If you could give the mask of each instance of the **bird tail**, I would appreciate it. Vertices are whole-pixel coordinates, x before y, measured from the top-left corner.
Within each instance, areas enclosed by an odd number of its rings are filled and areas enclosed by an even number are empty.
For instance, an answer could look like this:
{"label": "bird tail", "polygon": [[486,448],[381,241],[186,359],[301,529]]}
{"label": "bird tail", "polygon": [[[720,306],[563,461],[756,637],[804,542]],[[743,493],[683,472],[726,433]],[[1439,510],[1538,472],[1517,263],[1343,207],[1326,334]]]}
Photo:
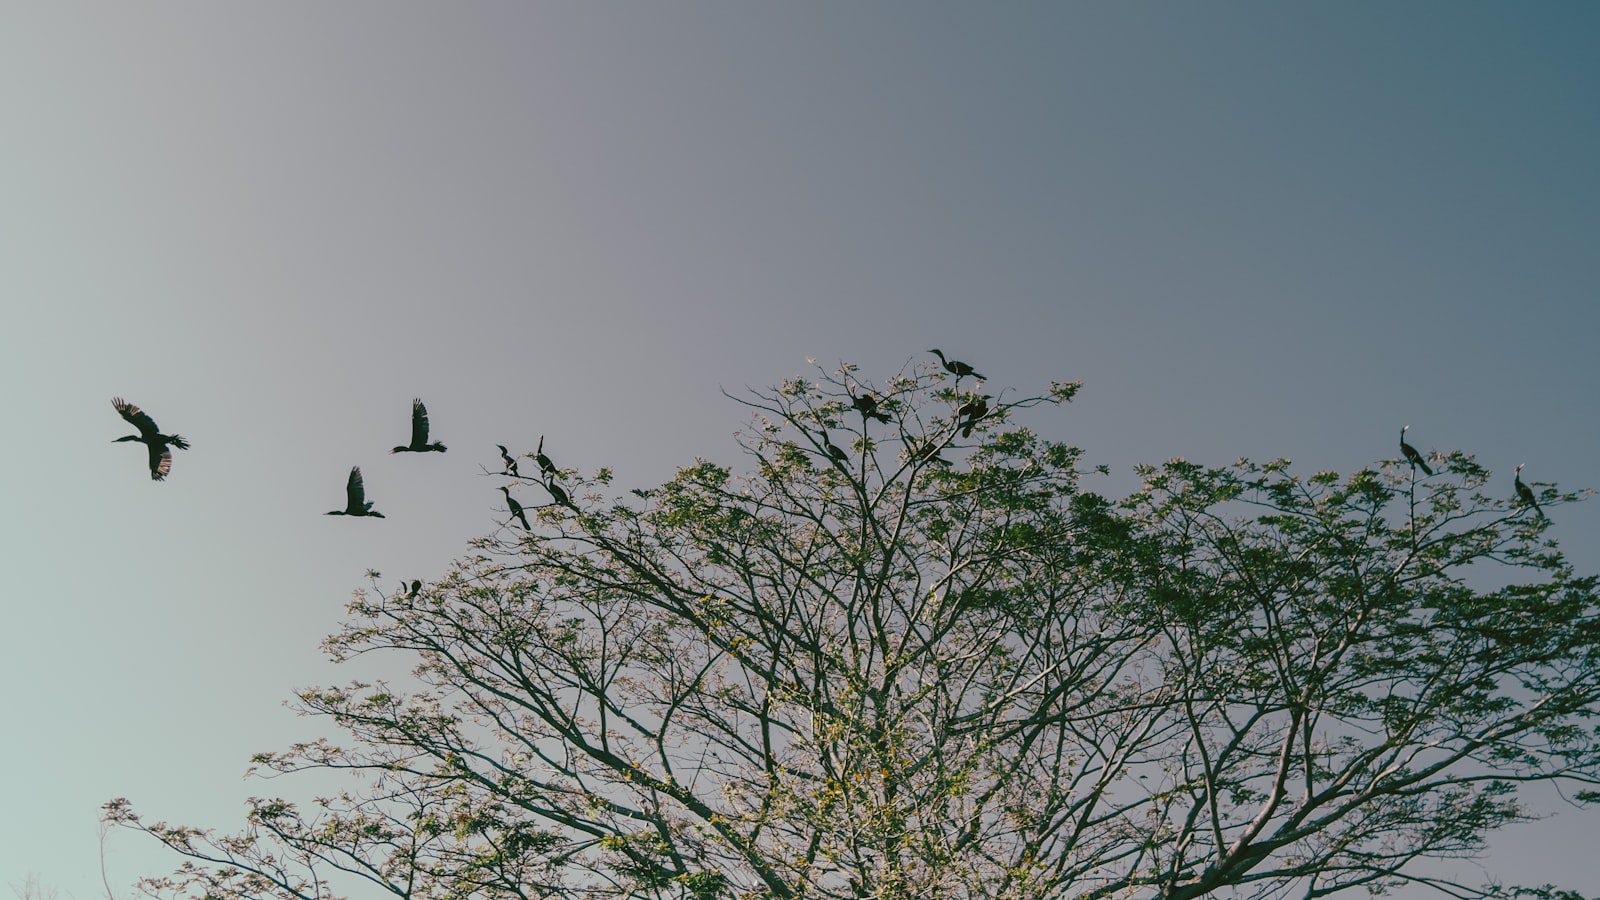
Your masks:
{"label": "bird tail", "polygon": [[1418,465],[1427,476],[1433,476],[1435,473],[1427,463],[1419,460]]}
{"label": "bird tail", "polygon": [[178,449],[189,449],[191,445],[189,442],[180,435],[175,434],[171,436],[170,443]]}

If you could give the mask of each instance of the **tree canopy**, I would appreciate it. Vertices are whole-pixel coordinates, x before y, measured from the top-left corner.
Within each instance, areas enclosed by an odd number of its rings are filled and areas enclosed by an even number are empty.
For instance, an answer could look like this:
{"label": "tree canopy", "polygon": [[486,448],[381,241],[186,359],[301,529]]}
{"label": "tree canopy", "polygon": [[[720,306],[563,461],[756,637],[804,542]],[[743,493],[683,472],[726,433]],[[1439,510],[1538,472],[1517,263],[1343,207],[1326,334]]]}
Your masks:
{"label": "tree canopy", "polygon": [[[373,888],[406,898],[890,898],[1313,897],[1417,882],[1458,897],[1512,896],[1520,889],[1455,880],[1438,861],[1480,854],[1491,831],[1531,816],[1518,797],[1527,782],[1556,782],[1576,804],[1600,801],[1600,607],[1595,576],[1578,574],[1546,534],[1551,522],[1465,452],[1432,453],[1433,477],[1399,457],[1350,473],[1297,473],[1287,459],[1209,467],[1180,459],[1137,468],[1138,489],[1106,497],[1079,448],[1044,438],[1022,422],[1073,399],[1076,383],[1018,396],[929,364],[872,385],[850,365],[735,398],[752,415],[738,467],[699,460],[651,490],[615,491],[610,470],[561,470],[567,501],[528,507],[532,530],[507,526],[478,541],[448,573],[413,590],[358,590],[344,628],[325,642],[335,660],[378,652],[415,663],[412,679],[301,691],[297,703],[343,735],[255,757],[264,773],[331,770],[349,776],[346,790],[303,802],[256,798],[237,834],[143,821],[125,800],[107,804],[107,818],[157,837],[186,858],[177,872],[143,882],[156,895],[325,899]],[[1582,495],[1534,483],[1538,503],[1551,514]]]}

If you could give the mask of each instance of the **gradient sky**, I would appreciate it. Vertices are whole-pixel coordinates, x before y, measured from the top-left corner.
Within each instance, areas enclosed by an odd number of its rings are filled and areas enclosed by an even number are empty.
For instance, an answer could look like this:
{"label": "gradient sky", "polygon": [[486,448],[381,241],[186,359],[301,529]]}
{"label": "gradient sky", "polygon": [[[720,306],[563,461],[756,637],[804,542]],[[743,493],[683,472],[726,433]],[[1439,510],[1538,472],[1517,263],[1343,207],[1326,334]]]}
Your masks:
{"label": "gradient sky", "polygon": [[[494,522],[498,481],[480,475],[499,441],[528,450],[542,432],[560,463],[615,467],[620,487],[647,486],[698,455],[731,461],[741,410],[719,394],[846,358],[881,378],[933,345],[980,366],[998,387],[1084,379],[1081,400],[1028,421],[1125,474],[1134,461],[1290,456],[1303,466],[1351,469],[1392,453],[1402,423],[1417,446],[1470,449],[1504,477],[1522,461],[1531,480],[1600,485],[1600,249],[1600,4],[825,4],[0,3],[0,476],[5,577],[0,592],[0,886],[33,874],[77,900],[95,896],[97,806],[125,794],[149,817],[229,827],[247,796],[297,789],[239,779],[249,755],[322,730],[282,708],[292,688],[345,679],[315,649],[369,566],[394,579],[433,576]],[[1567,812],[1497,836],[1490,869],[1511,881],[1600,885],[1592,844],[1600,814]],[[193,441],[165,484],[151,483],[108,398],[123,395]],[[1560,511],[1554,531],[1584,570],[1600,567],[1600,503]],[[117,885],[176,861],[133,834],[114,835],[108,860]],[[412,396],[425,397],[449,454],[396,458]],[[361,464],[384,522],[330,518],[350,465]]]}

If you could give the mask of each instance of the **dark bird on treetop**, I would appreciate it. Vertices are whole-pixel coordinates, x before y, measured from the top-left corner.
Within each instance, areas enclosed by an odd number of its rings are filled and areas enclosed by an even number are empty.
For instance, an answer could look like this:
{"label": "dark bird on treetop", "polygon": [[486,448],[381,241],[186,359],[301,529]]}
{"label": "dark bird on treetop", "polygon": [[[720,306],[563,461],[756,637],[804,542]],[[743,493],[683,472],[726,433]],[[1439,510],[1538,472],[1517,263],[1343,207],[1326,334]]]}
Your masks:
{"label": "dark bird on treetop", "polygon": [[852,397],[852,406],[866,418],[874,418],[883,423],[887,424],[892,421],[888,415],[879,410],[879,400],[869,392],[861,395]]}
{"label": "dark bird on treetop", "polygon": [[986,380],[984,376],[978,373],[969,365],[963,362],[955,360],[947,360],[945,356],[938,348],[928,351],[939,357],[944,369],[958,377],[969,376],[982,380]]}
{"label": "dark bird on treetop", "polygon": [[970,437],[973,429],[977,422],[987,416],[990,410],[987,401],[993,395],[980,395],[969,400],[957,409],[957,415],[967,418],[961,427],[963,437]]}
{"label": "dark bird on treetop", "polygon": [[1520,499],[1526,504],[1532,506],[1538,515],[1542,518],[1547,518],[1538,503],[1532,489],[1520,479],[1520,473],[1525,464],[1520,464],[1515,468],[1514,479],[1515,491]]}
{"label": "dark bird on treetop", "polygon": [[383,514],[372,509],[373,503],[364,499],[364,483],[359,467],[352,467],[346,484],[347,505],[344,510],[329,511],[325,515],[345,515],[350,516],[386,518]]}
{"label": "dark bird on treetop", "polygon": [[848,464],[849,460],[849,456],[845,451],[833,444],[831,442],[825,431],[821,437],[821,441],[825,450],[829,456],[842,466]]}
{"label": "dark bird on treetop", "polygon": [[1400,447],[1403,456],[1410,465],[1421,469],[1427,476],[1432,476],[1434,472],[1419,452],[1405,440],[1405,435],[1410,425],[1406,425],[1402,429],[1400,440]]}
{"label": "dark bird on treetop", "polygon": [[160,433],[157,425],[152,418],[138,407],[118,397],[111,399],[114,407],[125,421],[132,424],[140,434],[124,436],[112,442],[130,441],[141,442],[147,445],[149,470],[153,480],[164,480],[171,468],[171,456],[169,446],[187,450],[191,445],[178,434],[166,435]]}
{"label": "dark bird on treetop", "polygon": [[556,503],[576,510],[576,508],[563,488],[552,479],[547,479],[543,484]]}
{"label": "dark bird on treetop", "polygon": [[414,599],[419,593],[421,588],[421,584],[420,580],[412,580],[409,585],[409,590],[407,590],[407,586],[404,582],[401,589],[406,599]]}
{"label": "dark bird on treetop", "polygon": [[502,486],[501,489],[505,496],[510,511],[513,517],[520,521],[523,528],[527,531],[531,532],[531,527],[527,518],[523,506],[511,495],[508,486]]}
{"label": "dark bird on treetop", "polygon": [[515,459],[511,457],[505,445],[497,445],[504,464],[504,470],[503,474],[513,477],[520,477]]}
{"label": "dark bird on treetop", "polygon": [[445,452],[447,447],[439,442],[429,443],[429,420],[427,411],[421,399],[414,399],[412,409],[411,436],[409,445],[394,447],[390,453],[409,452]]}
{"label": "dark bird on treetop", "polygon": [[535,460],[539,466],[542,473],[549,478],[560,478],[560,473],[549,457],[544,454],[542,450],[544,439],[544,435],[541,435],[536,449]]}

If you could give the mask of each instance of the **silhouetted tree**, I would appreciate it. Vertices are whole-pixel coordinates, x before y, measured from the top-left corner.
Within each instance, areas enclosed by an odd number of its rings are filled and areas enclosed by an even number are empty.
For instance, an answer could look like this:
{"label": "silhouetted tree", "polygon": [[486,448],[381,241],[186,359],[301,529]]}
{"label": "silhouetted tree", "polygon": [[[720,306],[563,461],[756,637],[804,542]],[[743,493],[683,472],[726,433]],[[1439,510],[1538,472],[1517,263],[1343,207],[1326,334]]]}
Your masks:
{"label": "silhouetted tree", "polygon": [[[177,874],[145,882],[155,895],[324,898],[363,878],[401,897],[716,898],[1069,898],[1323,895],[1420,882],[1462,897],[1516,896],[1517,889],[1453,882],[1425,862],[1477,855],[1493,829],[1529,817],[1517,796],[1527,782],[1559,783],[1577,804],[1600,801],[1600,740],[1592,723],[1600,693],[1600,618],[1595,577],[1577,575],[1544,534],[1550,523],[1464,453],[1435,453],[1437,478],[1418,480],[1400,458],[1351,474],[1295,474],[1287,460],[1209,467],[1181,460],[1137,469],[1142,483],[1119,500],[1093,490],[1079,451],[1017,424],[1025,409],[1072,399],[1075,383],[964,414],[954,374],[932,364],[872,386],[848,368],[743,398],[754,413],[741,470],[700,460],[657,488],[612,496],[610,471],[571,471],[572,502],[533,509],[534,532],[498,532],[417,594],[357,591],[347,625],[325,644],[336,660],[382,651],[415,662],[416,685],[355,684],[301,692],[299,705],[347,734],[254,758],[262,771],[348,770],[356,786],[310,804],[255,799],[242,832],[228,836],[140,819],[124,800],[107,805],[108,819],[148,833],[189,858]],[[860,414],[852,398],[868,390],[894,413],[892,426]],[[1539,499],[1550,512],[1579,496],[1542,486]]]}

